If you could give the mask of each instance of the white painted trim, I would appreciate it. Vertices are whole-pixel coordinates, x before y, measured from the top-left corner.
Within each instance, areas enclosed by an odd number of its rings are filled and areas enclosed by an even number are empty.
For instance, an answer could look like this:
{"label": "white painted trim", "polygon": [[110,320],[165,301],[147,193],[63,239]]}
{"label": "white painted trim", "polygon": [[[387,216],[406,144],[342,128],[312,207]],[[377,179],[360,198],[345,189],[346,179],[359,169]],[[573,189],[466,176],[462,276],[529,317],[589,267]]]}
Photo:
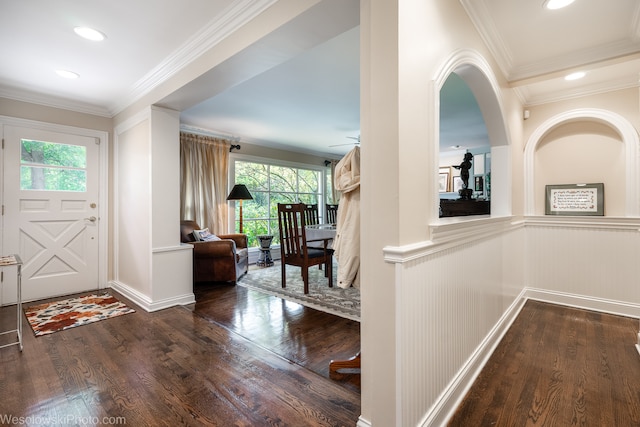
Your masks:
{"label": "white painted trim", "polygon": [[535,196],[534,191],[535,167],[534,163],[536,148],[545,136],[553,129],[563,124],[576,121],[587,120],[603,123],[616,131],[620,136],[625,145],[626,169],[626,216],[640,216],[640,186],[639,182],[640,175],[639,166],[640,140],[638,133],[630,122],[622,116],[610,111],[599,109],[586,108],[570,110],[554,116],[542,123],[531,135],[526,143],[524,153],[525,215],[531,216],[535,215]]}
{"label": "white painted trim", "polygon": [[364,419],[361,414],[361,416],[358,419],[356,426],[357,427],[372,427],[372,423],[368,420]]}
{"label": "white painted trim", "polygon": [[115,127],[114,131],[115,135],[114,138],[126,131],[131,129],[140,123],[151,118],[151,107],[146,107],[137,113],[122,122]]}
{"label": "white painted trim", "polygon": [[383,247],[384,261],[392,263],[405,263],[467,243],[483,239],[522,227],[538,226],[568,228],[582,228],[608,230],[640,231],[640,219],[631,217],[560,217],[556,216],[506,217],[483,217],[430,225],[432,229],[432,240],[422,241],[400,246],[387,246]]}
{"label": "white painted trim", "polygon": [[[460,0],[461,4],[469,15],[476,29],[480,35],[486,46],[494,57],[504,76],[509,77],[509,70],[513,69],[513,58],[508,49],[506,44],[494,23],[494,20],[484,2],[472,0]],[[481,22],[485,25],[477,25],[478,22]]]}
{"label": "white painted trim", "polygon": [[470,242],[485,239],[492,236],[499,235],[523,226],[524,222],[513,217],[499,217],[493,218],[484,216],[480,218],[463,220],[446,224],[432,225],[432,240],[422,241],[400,246],[387,246],[383,247],[384,261],[392,263],[405,263],[418,259]]}
{"label": "white painted trim", "polygon": [[525,222],[526,226],[539,227],[557,227],[566,229],[577,228],[586,228],[594,230],[611,230],[634,231],[640,231],[640,219],[636,217],[595,217],[587,216],[581,217],[577,216],[573,217],[569,216],[565,217],[557,216],[534,216],[532,217],[526,217]]}
{"label": "white painted trim", "polygon": [[[438,171],[439,147],[439,131],[437,127],[439,122],[440,100],[439,94],[442,87],[451,73],[455,73],[462,78],[472,91],[482,112],[488,135],[492,153],[492,214],[502,216],[511,214],[512,198],[511,159],[510,150],[511,144],[509,128],[509,123],[501,97],[501,88],[495,76],[492,68],[480,53],[472,49],[460,49],[455,51],[445,60],[432,80],[434,91],[439,96],[434,96],[433,110],[437,112],[434,123],[438,143],[434,144],[433,170]],[[438,203],[435,202],[431,214],[431,218],[438,218]],[[437,196],[437,182],[434,181],[432,190]],[[500,181],[499,186],[493,184]]]}
{"label": "white painted trim", "polygon": [[120,293],[149,313],[178,305],[186,305],[195,303],[195,297],[193,293],[183,295],[168,299],[153,301],[147,296],[125,284],[117,281],[111,281],[110,286],[115,290]]}
{"label": "white painted trim", "polygon": [[525,287],[524,292],[524,296],[529,299],[557,304],[580,309],[589,310],[616,315],[635,318],[640,318],[640,304],[581,295],[541,289]]}
{"label": "white painted trim", "polygon": [[64,110],[80,113],[88,114],[101,117],[112,118],[112,115],[108,108],[81,101],[75,100],[23,89],[18,89],[4,84],[0,84],[0,97],[13,100]]}
{"label": "white painted trim", "polygon": [[126,97],[116,104],[110,106],[110,110],[113,116],[121,112],[128,106],[140,99],[162,83],[168,80],[230,35],[253,19],[277,1],[275,0],[239,0],[234,2],[221,14],[217,16],[159,64],[151,70],[130,88]]}
{"label": "white painted trim", "polygon": [[173,246],[162,247],[158,247],[152,248],[152,253],[157,253],[172,252],[184,250],[191,250],[193,249],[192,245],[190,245],[186,243],[181,243],[181,244]]}

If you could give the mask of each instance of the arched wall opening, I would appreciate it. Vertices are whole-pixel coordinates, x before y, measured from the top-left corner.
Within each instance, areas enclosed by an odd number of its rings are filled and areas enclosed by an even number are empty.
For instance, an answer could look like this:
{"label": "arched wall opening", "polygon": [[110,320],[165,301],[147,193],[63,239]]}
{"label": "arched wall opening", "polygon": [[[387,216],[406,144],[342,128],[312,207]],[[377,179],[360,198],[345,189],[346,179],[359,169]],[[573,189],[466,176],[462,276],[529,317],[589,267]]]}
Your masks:
{"label": "arched wall opening", "polygon": [[524,155],[525,179],[525,214],[531,216],[544,214],[545,194],[545,185],[554,184],[605,183],[605,216],[618,216],[635,217],[640,214],[640,191],[638,166],[639,138],[634,128],[624,117],[606,110],[592,109],[576,109],[554,116],[543,123],[533,132],[527,142]]}
{"label": "arched wall opening", "polygon": [[[498,95],[499,87],[488,64],[480,54],[472,50],[462,50],[453,54],[441,69],[434,82],[438,94],[441,90],[448,77],[453,73],[459,76],[468,86],[474,95],[483,116],[489,140],[491,161],[491,217],[511,215],[511,166],[510,143],[502,107]],[[438,128],[438,143],[435,148],[435,159],[439,159],[439,153],[440,137]],[[437,217],[438,201],[434,205],[434,217]],[[435,111],[440,111],[440,98],[436,96],[438,104]],[[435,188],[435,194],[438,195],[438,188]],[[434,185],[438,186],[437,179]],[[439,170],[437,164],[435,170]]]}

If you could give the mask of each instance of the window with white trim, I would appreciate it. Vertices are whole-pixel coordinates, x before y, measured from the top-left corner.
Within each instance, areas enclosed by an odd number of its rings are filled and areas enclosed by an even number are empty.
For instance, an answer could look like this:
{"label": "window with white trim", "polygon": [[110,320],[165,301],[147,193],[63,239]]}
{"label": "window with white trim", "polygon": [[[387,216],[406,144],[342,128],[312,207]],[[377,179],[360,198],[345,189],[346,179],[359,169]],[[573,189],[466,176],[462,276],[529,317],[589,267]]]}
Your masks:
{"label": "window with white trim", "polygon": [[[326,168],[290,163],[271,161],[266,159],[254,160],[239,159],[232,159],[231,180],[234,184],[244,184],[252,195],[253,200],[243,200],[243,232],[248,235],[248,247],[255,247],[259,246],[256,236],[261,235],[274,235],[273,245],[279,244],[279,236],[277,210],[277,203],[295,203],[318,204],[321,223],[324,215],[324,205],[326,189]],[[239,210],[235,208],[235,231],[239,230]]]}

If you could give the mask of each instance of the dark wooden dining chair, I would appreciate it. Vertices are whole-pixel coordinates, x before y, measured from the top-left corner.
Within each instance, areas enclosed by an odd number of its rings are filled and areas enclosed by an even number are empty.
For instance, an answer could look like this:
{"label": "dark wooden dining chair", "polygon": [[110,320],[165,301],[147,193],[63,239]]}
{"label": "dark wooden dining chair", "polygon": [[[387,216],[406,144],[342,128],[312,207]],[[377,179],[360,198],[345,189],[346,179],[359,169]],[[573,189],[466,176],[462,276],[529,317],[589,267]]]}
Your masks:
{"label": "dark wooden dining chair", "polygon": [[315,225],[319,224],[319,214],[318,205],[316,204],[305,204],[305,211],[304,209],[305,221],[306,225]]}
{"label": "dark wooden dining chair", "polygon": [[[286,265],[291,265],[300,267],[304,285],[304,293],[309,294],[309,266],[325,264],[325,275],[328,279],[328,286],[333,288],[332,260],[333,252],[328,247],[330,239],[322,239],[307,241],[305,229],[306,225],[305,212],[306,204],[278,204],[278,218],[280,238],[281,262],[282,287],[286,288]],[[322,248],[311,247],[307,244],[313,242],[323,242]]]}
{"label": "dark wooden dining chair", "polygon": [[339,205],[337,204],[326,204],[326,214],[327,218],[326,222],[330,224],[336,224],[337,222],[337,214]]}

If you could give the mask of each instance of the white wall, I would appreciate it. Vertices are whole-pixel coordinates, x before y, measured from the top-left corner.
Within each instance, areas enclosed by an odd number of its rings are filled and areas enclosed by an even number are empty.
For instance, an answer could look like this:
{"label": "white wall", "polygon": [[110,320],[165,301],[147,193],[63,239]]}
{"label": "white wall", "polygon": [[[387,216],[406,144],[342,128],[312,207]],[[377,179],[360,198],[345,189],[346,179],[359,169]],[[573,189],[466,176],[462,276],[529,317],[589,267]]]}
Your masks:
{"label": "white wall", "polygon": [[545,215],[545,185],[589,183],[604,183],[605,214],[609,216],[625,216],[626,164],[626,155],[625,144],[612,128],[604,124],[585,120],[562,125],[548,133],[538,145],[534,158],[536,215]]}
{"label": "white wall", "polygon": [[152,270],[152,309],[157,309],[176,304],[187,304],[195,301],[192,276],[192,245],[181,245],[179,232],[180,214],[180,161],[179,112],[153,106],[150,111],[151,139],[151,220]]}
{"label": "white wall", "polygon": [[116,127],[114,156],[115,160],[114,171],[116,189],[114,254],[116,261],[114,266],[115,276],[112,286],[149,312],[178,304],[187,304],[195,301],[192,286],[192,249],[190,245],[180,245],[179,229],[179,116],[177,112],[151,106]]}
{"label": "white wall", "polygon": [[640,123],[640,117],[638,89],[627,89],[534,107],[529,120],[525,121],[525,134],[526,142],[523,167],[525,206],[525,214],[538,215],[544,213],[544,184],[556,184],[559,179],[569,183],[605,182],[605,216],[640,216],[640,143],[637,130]]}
{"label": "white wall", "polygon": [[115,261],[115,281],[145,296],[151,296],[151,270],[150,266],[151,228],[151,203],[150,194],[151,190],[150,161],[150,133],[148,116],[130,126],[116,128],[114,165],[115,179]]}
{"label": "white wall", "polygon": [[[362,249],[362,414],[359,425],[406,426],[419,424],[444,390],[521,290],[523,279],[509,269],[509,265],[522,265],[520,241],[512,237],[509,215],[511,211],[511,165],[492,163],[492,174],[497,173],[505,182],[498,200],[504,220],[491,218],[480,224],[472,220],[444,224],[437,219],[438,134],[438,89],[449,73],[470,57],[490,73],[497,68],[458,2],[442,1],[403,3],[364,1],[361,20],[362,96],[361,127],[363,140],[368,142],[362,148],[362,211],[376,214],[363,216],[361,245]],[[511,110],[521,108],[498,74],[494,72],[483,79],[492,79],[488,89],[498,101],[498,110],[490,113],[516,130],[521,126],[520,114],[510,114]],[[503,125],[493,140],[502,160],[510,161],[513,149],[508,146],[512,131]],[[508,123],[515,116],[520,122]]]}
{"label": "white wall", "polygon": [[[362,147],[362,209],[369,214],[362,221],[362,411],[359,426],[442,425],[527,297],[623,313],[640,313],[631,258],[638,250],[638,218],[623,218],[637,202],[633,172],[638,152],[628,138],[638,126],[638,89],[531,108],[531,118],[524,123],[521,103],[506,84],[458,2],[440,1],[424,2],[362,2],[362,107],[361,118],[362,138],[369,143]],[[434,217],[437,186],[433,181],[437,175],[437,81],[466,51],[485,60],[490,70],[487,76],[499,105],[489,112],[502,118],[504,138],[492,137],[492,219],[441,221]],[[536,217],[524,218],[526,200],[540,198],[531,194],[547,179],[581,182],[589,178],[605,180],[613,187],[606,204],[612,217],[574,225],[570,219],[554,219],[553,225]],[[600,108],[615,112],[631,124],[614,127],[622,132],[611,132],[610,127],[570,125],[546,136],[535,156],[536,181],[533,185],[524,165],[529,161],[524,143],[546,119],[575,108]],[[571,166],[559,170],[577,149],[585,149]],[[605,166],[588,156],[606,158]],[[581,246],[573,251],[573,241]],[[602,259],[605,265],[592,261]]]}

